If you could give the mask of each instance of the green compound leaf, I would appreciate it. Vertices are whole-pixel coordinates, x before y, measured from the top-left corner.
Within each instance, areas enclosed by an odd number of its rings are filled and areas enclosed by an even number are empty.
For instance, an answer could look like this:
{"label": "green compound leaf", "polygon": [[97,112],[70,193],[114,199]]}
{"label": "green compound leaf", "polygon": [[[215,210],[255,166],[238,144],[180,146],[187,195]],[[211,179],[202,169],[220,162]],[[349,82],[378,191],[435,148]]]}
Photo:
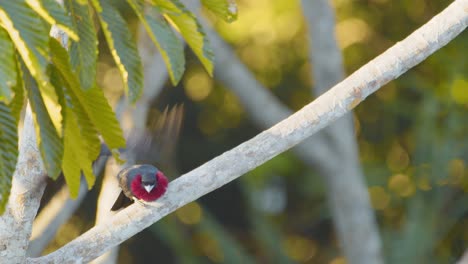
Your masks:
{"label": "green compound leaf", "polygon": [[78,80],[72,71],[67,52],[55,39],[51,39],[50,43],[52,52],[52,60],[55,66],[60,73],[65,83],[65,93],[67,96],[68,104],[77,118],[79,126],[81,130],[81,134],[87,143],[89,155],[91,160],[95,159],[99,153],[100,143],[96,133],[99,132],[110,149],[116,150],[125,146],[125,140],[121,129],[117,119],[101,89],[94,87],[85,91],[80,88]]}
{"label": "green compound leaf", "polygon": [[152,6],[148,6],[145,11],[144,1],[138,0],[128,0],[128,2],[134,10],[151,39],[159,50],[167,66],[170,78],[173,84],[176,85],[180,80],[184,72],[185,68],[184,46],[182,42],[171,28],[157,8]]}
{"label": "green compound leaf", "polygon": [[18,146],[17,123],[8,106],[2,102],[0,102],[0,175],[0,216],[4,211],[10,193],[11,185],[11,180],[16,166],[18,155]]}
{"label": "green compound leaf", "polygon": [[159,7],[163,14],[171,20],[180,32],[183,37],[199,59],[206,70],[212,77],[213,68],[214,55],[204,31],[194,15],[178,0],[153,0],[154,4]]}
{"label": "green compound leaf", "polygon": [[96,70],[98,51],[98,42],[95,29],[90,10],[89,5],[81,5],[75,1],[69,0],[65,3],[72,17],[72,22],[77,29],[80,40],[78,41],[72,41],[70,49],[71,64],[76,74],[78,74],[82,89],[89,89],[95,85],[96,75]]}
{"label": "green compound leaf", "polygon": [[46,21],[51,25],[57,25],[57,27],[61,29],[72,39],[76,41],[80,39],[79,38],[74,26],[71,22],[71,20],[66,11],[56,0],[26,0],[27,4],[35,11]]}
{"label": "green compound leaf", "polygon": [[24,69],[23,73],[25,77],[25,85],[26,91],[31,107],[34,122],[36,130],[36,135],[43,163],[50,177],[56,179],[61,171],[60,166],[63,154],[63,144],[62,140],[59,136],[45,105],[43,98],[35,82],[25,68]]}
{"label": "green compound leaf", "polygon": [[143,86],[143,71],[141,60],[138,53],[136,45],[132,37],[132,35],[125,21],[121,16],[117,9],[113,5],[111,0],[91,0],[92,3],[97,12],[102,29],[112,55],[122,76],[126,93],[131,102],[134,102],[138,99],[142,92]]}
{"label": "green compound leaf", "polygon": [[12,87],[16,86],[17,80],[17,72],[15,50],[13,44],[7,32],[2,28],[0,28],[0,65],[0,102],[9,103],[13,96],[12,93]]}
{"label": "green compound leaf", "polygon": [[72,198],[76,198],[78,195],[80,187],[81,173],[82,171],[88,184],[89,189],[95,184],[95,177],[92,170],[92,160],[89,158],[85,141],[80,134],[80,129],[76,118],[71,109],[67,107],[64,135],[64,153],[62,166],[64,177],[66,181]]}
{"label": "green compound leaf", "polygon": [[237,18],[237,6],[234,0],[201,0],[203,6],[214,13],[219,16],[227,22],[232,22],[236,20]]}

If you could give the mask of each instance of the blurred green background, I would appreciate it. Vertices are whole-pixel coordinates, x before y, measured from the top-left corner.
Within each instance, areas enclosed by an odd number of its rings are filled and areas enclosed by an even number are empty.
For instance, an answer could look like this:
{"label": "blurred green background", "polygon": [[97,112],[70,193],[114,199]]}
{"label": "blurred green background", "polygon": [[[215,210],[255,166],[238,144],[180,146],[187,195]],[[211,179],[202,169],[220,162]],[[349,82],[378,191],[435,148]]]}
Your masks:
{"label": "blurred green background", "polygon": [[[454,263],[468,246],[468,36],[467,31],[419,65],[370,96],[355,109],[354,118],[361,161],[383,240],[385,258],[388,263]],[[229,184],[184,207],[122,244],[118,263],[157,263],[345,263],[331,219],[322,178],[290,152],[286,152]],[[307,31],[299,0],[236,0],[239,10],[238,20],[230,24],[216,19],[208,14],[216,28],[260,82],[292,109],[297,110],[314,99],[311,95],[312,80],[308,58]],[[234,94],[210,77],[187,48],[187,68],[184,78],[176,88],[167,82],[162,93],[154,102],[154,108],[161,110],[167,105],[185,103],[185,117],[177,151],[176,164],[181,175],[252,137],[261,131],[249,118]],[[346,73],[350,74],[422,25],[448,5],[448,1],[438,0],[333,0],[332,4],[337,16],[336,35],[344,58]],[[47,251],[52,251],[90,228],[94,222],[97,196],[100,187],[99,183],[88,195],[77,213],[60,231]],[[116,104],[123,91],[120,77],[103,41],[100,45],[99,81],[112,103]],[[128,11],[128,21],[136,21]],[[128,10],[123,3],[122,10]]]}

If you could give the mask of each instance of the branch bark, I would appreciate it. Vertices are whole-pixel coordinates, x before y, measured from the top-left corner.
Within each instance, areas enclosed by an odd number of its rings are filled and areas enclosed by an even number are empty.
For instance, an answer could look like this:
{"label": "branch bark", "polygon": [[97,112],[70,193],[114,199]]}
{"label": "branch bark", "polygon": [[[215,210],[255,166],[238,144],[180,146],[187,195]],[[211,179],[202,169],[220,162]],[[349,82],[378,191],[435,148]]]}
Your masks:
{"label": "branch bark", "polygon": [[16,170],[13,176],[11,191],[6,209],[4,213],[0,218],[0,258],[7,263],[23,263],[26,258],[26,251],[31,233],[33,221],[40,205],[40,201],[46,185],[46,172],[41,160],[40,153],[37,144],[31,109],[28,104],[24,119],[22,135],[19,147],[19,155]]}
{"label": "branch bark", "polygon": [[[28,257],[35,257],[39,256],[45,248],[55,236],[58,230],[74,213],[79,207],[88,192],[87,185],[84,179],[82,179],[78,196],[76,199],[71,199],[68,189],[66,185],[58,192],[40,212],[34,221],[31,237],[28,249]],[[101,156],[96,162],[94,166],[94,174],[98,175],[103,171],[107,156]]]}
{"label": "branch bark", "polygon": [[467,248],[461,257],[460,260],[458,260],[457,264],[468,264],[468,250]]}
{"label": "branch bark", "polygon": [[370,62],[299,111],[264,132],[171,182],[166,195],[158,201],[144,205],[137,203],[119,212],[107,223],[99,224],[58,250],[46,256],[27,260],[27,263],[70,262],[86,262],[98,256],[108,249],[124,241],[173,211],[205,194],[218,188],[297,144],[344,115],[383,85],[396,78],[419,63],[461,33],[468,26],[468,0],[457,0],[427,23],[404,40],[398,43]]}

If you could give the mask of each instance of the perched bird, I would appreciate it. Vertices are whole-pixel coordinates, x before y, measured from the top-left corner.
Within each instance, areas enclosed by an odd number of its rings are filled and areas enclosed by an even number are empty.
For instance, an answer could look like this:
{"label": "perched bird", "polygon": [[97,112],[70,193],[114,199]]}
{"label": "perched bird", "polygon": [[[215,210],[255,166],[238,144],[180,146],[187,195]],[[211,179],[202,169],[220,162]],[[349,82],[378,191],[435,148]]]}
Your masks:
{"label": "perched bird", "polygon": [[133,203],[135,199],[149,202],[154,201],[162,196],[165,192],[168,185],[168,181],[165,175],[155,167],[151,165],[134,165],[119,172],[117,176],[122,191],[112,207],[110,211],[115,211],[128,206]]}
{"label": "perched bird", "polygon": [[143,164],[131,166],[120,171],[117,176],[118,181],[122,191],[112,207],[110,211],[116,211],[132,204],[135,200],[150,201],[154,201],[162,196],[165,192],[168,185],[168,180],[164,174],[158,169],[150,164],[164,164],[164,170],[172,171],[170,166],[174,158],[174,153],[183,118],[183,105],[178,105],[169,110],[167,107],[162,114],[156,115],[152,114],[147,118],[151,121],[149,127],[143,130],[135,130],[130,132],[127,139],[127,148],[123,152],[123,157],[127,160],[127,164]]}

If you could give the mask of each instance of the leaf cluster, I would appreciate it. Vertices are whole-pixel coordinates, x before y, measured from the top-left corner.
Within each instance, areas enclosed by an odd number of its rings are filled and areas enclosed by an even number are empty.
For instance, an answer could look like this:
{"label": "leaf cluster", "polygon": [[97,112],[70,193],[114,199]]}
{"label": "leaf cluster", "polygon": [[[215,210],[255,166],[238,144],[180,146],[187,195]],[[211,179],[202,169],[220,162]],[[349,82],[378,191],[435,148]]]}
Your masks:
{"label": "leaf cluster", "polygon": [[[62,171],[73,198],[77,196],[82,174],[91,189],[95,181],[91,163],[98,157],[102,139],[118,159],[118,150],[125,147],[125,140],[116,116],[96,81],[98,50],[97,31],[102,31],[123,80],[126,96],[134,104],[143,91],[143,78],[142,63],[132,33],[118,8],[118,1],[104,0],[65,0],[63,4],[53,0],[22,0],[14,1],[0,0],[0,69],[0,154],[0,214],[4,210],[11,186],[11,179],[18,159],[18,125],[23,107],[28,101],[32,112],[41,157],[49,177],[56,179]],[[178,33],[185,39],[211,76],[213,69],[213,55],[204,32],[196,18],[179,0],[126,0],[161,53],[167,66],[171,81],[174,85],[178,83],[185,69],[184,44]],[[228,20],[234,17],[232,0],[212,0],[204,3],[208,9]]]}

